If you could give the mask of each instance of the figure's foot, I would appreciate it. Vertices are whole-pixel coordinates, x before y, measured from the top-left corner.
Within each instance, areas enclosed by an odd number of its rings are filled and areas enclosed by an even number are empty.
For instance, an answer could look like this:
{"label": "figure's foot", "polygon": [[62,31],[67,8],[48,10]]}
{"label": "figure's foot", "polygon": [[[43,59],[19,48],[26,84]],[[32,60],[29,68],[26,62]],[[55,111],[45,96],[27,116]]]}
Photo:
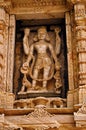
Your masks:
{"label": "figure's foot", "polygon": [[31,87],[27,89],[27,92],[33,91],[34,89],[35,88]]}
{"label": "figure's foot", "polygon": [[22,86],[21,90],[17,93],[19,94],[24,93],[25,87],[26,86]]}
{"label": "figure's foot", "polygon": [[38,91],[42,89],[41,88],[40,86],[36,86],[35,85],[34,90]]}
{"label": "figure's foot", "polygon": [[26,92],[22,91],[19,91],[18,94],[24,94]]}
{"label": "figure's foot", "polygon": [[48,91],[46,87],[42,87],[42,89],[41,90],[45,92],[47,92]]}
{"label": "figure's foot", "polygon": [[56,88],[55,91],[57,93],[61,93],[61,88]]}

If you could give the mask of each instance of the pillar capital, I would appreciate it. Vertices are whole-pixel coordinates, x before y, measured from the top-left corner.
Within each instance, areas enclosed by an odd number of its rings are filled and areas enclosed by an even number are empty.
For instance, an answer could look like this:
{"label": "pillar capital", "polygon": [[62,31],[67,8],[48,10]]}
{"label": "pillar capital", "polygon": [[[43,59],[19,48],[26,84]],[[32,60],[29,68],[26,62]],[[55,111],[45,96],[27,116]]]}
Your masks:
{"label": "pillar capital", "polygon": [[86,10],[86,8],[84,3],[78,3],[74,5],[75,19],[75,21],[77,26],[81,26],[86,24],[85,20],[86,16],[86,12],[85,14]]}

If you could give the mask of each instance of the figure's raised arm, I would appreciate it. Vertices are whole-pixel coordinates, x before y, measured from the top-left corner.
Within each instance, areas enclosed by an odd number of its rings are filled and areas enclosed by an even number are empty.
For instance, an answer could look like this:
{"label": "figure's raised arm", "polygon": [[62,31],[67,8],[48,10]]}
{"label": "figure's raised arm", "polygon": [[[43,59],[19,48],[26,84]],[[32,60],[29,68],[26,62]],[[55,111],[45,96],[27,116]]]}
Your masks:
{"label": "figure's raised arm", "polygon": [[25,55],[28,55],[29,51],[29,39],[30,29],[29,28],[25,28],[24,31],[23,44],[24,51]]}
{"label": "figure's raised arm", "polygon": [[59,55],[61,50],[61,39],[59,35],[59,33],[61,30],[61,28],[57,27],[55,29],[56,38],[56,42],[55,49],[56,55]]}

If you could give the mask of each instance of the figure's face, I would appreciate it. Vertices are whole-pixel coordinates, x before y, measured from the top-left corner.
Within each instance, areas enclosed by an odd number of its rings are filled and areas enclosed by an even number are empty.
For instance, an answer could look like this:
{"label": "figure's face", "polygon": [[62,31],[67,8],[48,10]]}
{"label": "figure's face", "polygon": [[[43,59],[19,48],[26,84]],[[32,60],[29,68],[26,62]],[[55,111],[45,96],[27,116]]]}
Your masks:
{"label": "figure's face", "polygon": [[26,35],[29,36],[30,31],[31,30],[27,28],[24,30]]}
{"label": "figure's face", "polygon": [[38,36],[39,40],[41,40],[45,39],[46,35],[46,30],[42,29],[41,28],[38,32]]}

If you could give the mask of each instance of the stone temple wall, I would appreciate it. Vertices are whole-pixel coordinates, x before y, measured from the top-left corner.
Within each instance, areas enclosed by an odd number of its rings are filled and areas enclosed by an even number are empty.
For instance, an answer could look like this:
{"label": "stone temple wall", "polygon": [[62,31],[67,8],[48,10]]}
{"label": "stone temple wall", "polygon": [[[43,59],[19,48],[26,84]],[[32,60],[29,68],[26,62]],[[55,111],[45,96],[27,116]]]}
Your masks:
{"label": "stone temple wall", "polygon": [[[79,129],[85,129],[81,127],[86,127],[86,111],[85,109],[86,103],[86,55],[86,1],[84,0],[39,0],[23,0],[25,1],[19,0],[1,0],[0,3],[0,115],[1,113],[0,120],[0,128],[3,130],[8,130],[12,129],[14,130],[42,129],[52,129],[50,128],[58,129],[68,126],[64,129],[72,129],[73,126],[80,127]],[[64,40],[62,48],[65,42],[66,49],[63,53],[62,57],[66,55],[64,63],[68,71],[63,70],[67,77],[65,82],[65,86],[63,90],[61,88],[60,93],[54,93],[47,91],[40,92],[40,90],[35,92],[32,91],[28,93],[22,88],[23,93],[18,94],[19,88],[17,88],[18,81],[16,81],[14,77],[19,76],[17,75],[23,76],[20,71],[22,63],[17,62],[16,65],[20,65],[20,69],[15,69],[15,65],[16,53],[19,55],[20,51],[16,50],[16,39],[20,37],[21,39],[21,43],[23,42],[24,30],[27,27],[33,30],[34,27],[36,33],[37,29],[36,26],[48,25],[52,25],[52,21],[54,21],[55,26],[62,24],[63,26],[62,18],[64,21],[64,34],[65,40],[59,33],[57,42],[58,41],[59,43],[59,39]],[[22,26],[19,30],[19,26],[15,25],[18,23],[15,21],[20,21]],[[59,71],[55,71],[58,77],[60,77]],[[46,118],[42,119],[44,115],[47,115]],[[23,32],[23,35],[20,36],[20,32]],[[53,37],[55,43],[55,35],[51,37]],[[23,60],[23,56],[17,58],[20,58]],[[53,83],[55,83],[55,79],[53,79]],[[27,82],[23,80],[23,84]],[[35,43],[37,39],[35,36]],[[62,76],[64,80],[64,75],[62,75]],[[58,84],[60,80],[57,80]],[[34,89],[39,89],[38,87]],[[28,21],[30,22],[28,25]],[[49,27],[47,30],[49,31]],[[53,55],[55,51],[54,49]],[[50,86],[52,86],[50,82]],[[63,120],[63,116],[65,117]],[[36,124],[34,123],[36,120]],[[29,80],[32,81],[32,79]],[[49,38],[48,41],[49,43]],[[24,85],[20,86],[21,87]],[[47,121],[47,126],[46,124]]]}

